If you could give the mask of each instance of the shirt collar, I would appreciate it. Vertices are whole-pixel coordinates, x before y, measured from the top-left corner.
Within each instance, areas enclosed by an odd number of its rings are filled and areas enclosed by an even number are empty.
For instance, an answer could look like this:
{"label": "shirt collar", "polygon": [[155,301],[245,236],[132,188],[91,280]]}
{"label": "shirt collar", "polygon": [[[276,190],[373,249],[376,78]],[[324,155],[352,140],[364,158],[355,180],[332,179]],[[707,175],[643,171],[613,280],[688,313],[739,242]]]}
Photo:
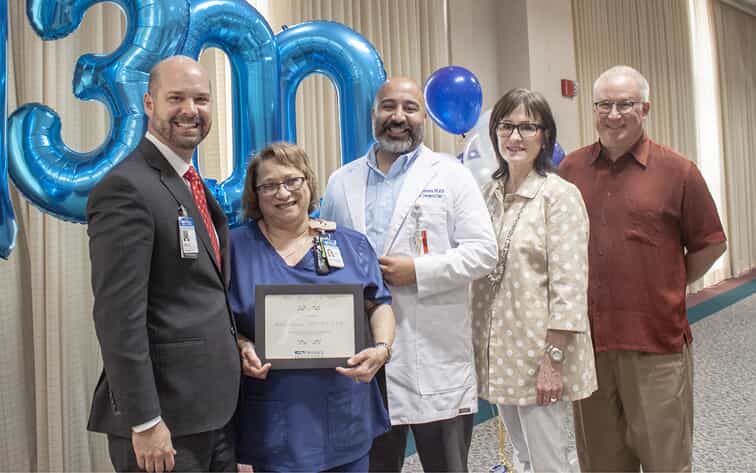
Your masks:
{"label": "shirt collar", "polygon": [[145,138],[152,142],[155,145],[177,174],[183,178],[184,174],[187,172],[191,165],[185,161],[169,147],[148,131],[145,135]]}
{"label": "shirt collar", "polygon": [[534,198],[541,186],[542,180],[546,179],[546,176],[542,176],[534,169],[529,172],[529,173],[525,180],[520,186],[513,194],[529,199]]}
{"label": "shirt collar", "polygon": [[[399,173],[403,173],[407,171],[418,155],[423,145],[419,145],[414,149],[406,153],[399,156],[389,170],[390,173],[397,161],[400,162]],[[384,176],[384,174],[378,167],[376,154],[377,150],[377,144],[373,144],[367,156],[367,162],[370,168]]]}
{"label": "shirt collar", "polygon": [[[648,156],[650,144],[650,140],[645,132],[644,132],[640,138],[625,155],[631,155],[639,164],[645,168],[648,162]],[[590,164],[592,165],[602,154],[603,149],[600,142],[595,142],[590,152]]]}

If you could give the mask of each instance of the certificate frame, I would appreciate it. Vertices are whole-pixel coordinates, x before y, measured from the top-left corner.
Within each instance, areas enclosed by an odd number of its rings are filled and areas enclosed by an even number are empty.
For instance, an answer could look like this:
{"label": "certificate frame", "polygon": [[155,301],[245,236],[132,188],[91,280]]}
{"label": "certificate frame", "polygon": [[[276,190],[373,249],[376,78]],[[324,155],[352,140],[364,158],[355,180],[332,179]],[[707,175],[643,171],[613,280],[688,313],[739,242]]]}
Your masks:
{"label": "certificate frame", "polygon": [[[362,286],[357,284],[258,284],[255,288],[255,347],[262,364],[270,362],[272,370],[333,368],[346,365],[347,360],[367,346],[366,315]],[[300,357],[296,355],[283,357],[270,353],[273,349],[266,341],[268,335],[276,333],[272,325],[275,316],[269,306],[273,303],[271,297],[281,296],[292,301],[301,300],[303,296],[310,296],[321,297],[325,302],[330,298],[341,300],[340,305],[346,306],[343,296],[352,297],[351,312],[336,315],[346,326],[353,322],[353,330],[345,330],[343,334],[349,337],[346,342],[351,353],[347,356],[321,357],[306,354]],[[310,297],[306,300],[314,299]]]}

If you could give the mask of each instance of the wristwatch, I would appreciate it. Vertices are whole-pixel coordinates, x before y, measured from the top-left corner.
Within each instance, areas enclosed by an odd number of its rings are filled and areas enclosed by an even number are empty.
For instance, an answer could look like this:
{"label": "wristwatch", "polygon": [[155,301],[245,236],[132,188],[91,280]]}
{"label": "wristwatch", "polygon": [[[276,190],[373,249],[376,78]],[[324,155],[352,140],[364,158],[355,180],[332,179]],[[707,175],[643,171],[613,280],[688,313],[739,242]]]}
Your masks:
{"label": "wristwatch", "polygon": [[549,343],[545,346],[544,351],[548,355],[552,362],[561,363],[564,359],[564,354],[563,350],[554,345]]}
{"label": "wristwatch", "polygon": [[383,342],[379,342],[374,345],[375,348],[384,347],[387,353],[387,357],[384,363],[385,364],[386,364],[390,361],[392,357],[392,353],[391,348],[387,343]]}

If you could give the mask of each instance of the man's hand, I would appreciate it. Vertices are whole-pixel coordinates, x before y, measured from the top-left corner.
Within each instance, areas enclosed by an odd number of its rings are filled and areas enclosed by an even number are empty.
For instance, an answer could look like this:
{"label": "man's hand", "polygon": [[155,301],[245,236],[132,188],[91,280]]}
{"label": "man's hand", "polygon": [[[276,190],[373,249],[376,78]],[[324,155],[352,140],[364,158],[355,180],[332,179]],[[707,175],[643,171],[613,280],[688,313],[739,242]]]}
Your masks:
{"label": "man's hand", "polygon": [[248,376],[259,379],[266,379],[268,373],[271,367],[270,363],[262,365],[261,361],[257,355],[253,343],[249,340],[241,336],[237,338],[237,342],[242,360],[242,370],[245,375]]}
{"label": "man's hand", "polygon": [[379,258],[380,268],[383,274],[384,279],[392,286],[405,286],[415,284],[416,280],[415,267],[413,258],[408,256],[383,256]]}
{"label": "man's hand", "polygon": [[152,473],[154,472],[159,473],[172,471],[175,465],[175,460],[176,450],[173,448],[170,431],[162,419],[158,424],[147,430],[142,432],[132,432],[132,442],[138,465],[142,469]]}
{"label": "man's hand", "polygon": [[369,383],[373,378],[376,373],[385,363],[388,357],[388,350],[384,347],[372,347],[363,350],[356,354],[347,361],[348,368],[340,367],[336,367],[336,371],[343,375],[353,379],[359,383]]}

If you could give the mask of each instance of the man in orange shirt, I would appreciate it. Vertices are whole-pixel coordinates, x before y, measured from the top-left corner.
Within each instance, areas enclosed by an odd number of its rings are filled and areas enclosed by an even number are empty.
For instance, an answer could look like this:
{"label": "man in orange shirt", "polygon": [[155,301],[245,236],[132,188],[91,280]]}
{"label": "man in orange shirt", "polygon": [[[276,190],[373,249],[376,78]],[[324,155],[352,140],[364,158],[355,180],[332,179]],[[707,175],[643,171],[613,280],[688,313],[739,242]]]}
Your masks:
{"label": "man in orange shirt", "polygon": [[641,465],[644,471],[691,471],[692,455],[693,407],[691,342],[692,337],[687,317],[685,301],[686,285],[700,278],[726,250],[724,232],[713,200],[696,165],[678,153],[649,139],[643,128],[650,108],[648,82],[638,71],[626,66],[616,66],[602,73],[594,84],[594,121],[600,141],[571,153],[560,165],[560,175],[580,188],[590,219],[588,308],[594,345],[599,389],[591,396],[574,404],[576,437],[582,471],[638,471]]}

